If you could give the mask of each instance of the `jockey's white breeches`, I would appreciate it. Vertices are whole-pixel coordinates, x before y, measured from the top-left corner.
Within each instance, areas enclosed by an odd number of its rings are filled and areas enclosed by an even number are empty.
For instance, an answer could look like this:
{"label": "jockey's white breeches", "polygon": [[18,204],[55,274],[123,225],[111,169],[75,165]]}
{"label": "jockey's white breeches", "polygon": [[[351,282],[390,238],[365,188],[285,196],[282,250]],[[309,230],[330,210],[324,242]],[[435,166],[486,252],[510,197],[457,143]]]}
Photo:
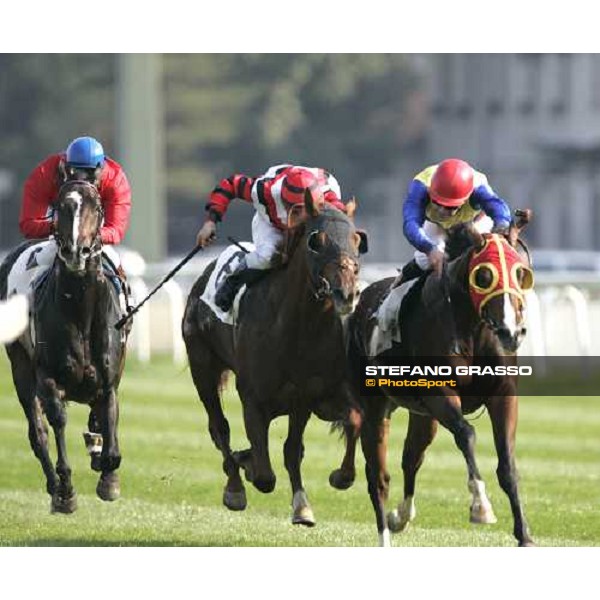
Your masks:
{"label": "jockey's white breeches", "polygon": [[272,259],[281,243],[284,237],[284,233],[273,225],[261,214],[257,212],[254,216],[252,222],[252,239],[256,249],[245,256],[248,268],[254,269],[265,270],[270,268]]}
{"label": "jockey's white breeches", "polygon": [[[445,242],[447,235],[445,230],[438,225],[430,221],[426,221],[423,226],[424,232],[441,252],[444,252],[445,246]],[[493,227],[493,222],[491,218],[485,215],[473,222],[476,229],[481,233],[490,233]],[[431,265],[427,254],[417,250],[414,254],[414,258],[418,266],[424,271],[430,269]]]}

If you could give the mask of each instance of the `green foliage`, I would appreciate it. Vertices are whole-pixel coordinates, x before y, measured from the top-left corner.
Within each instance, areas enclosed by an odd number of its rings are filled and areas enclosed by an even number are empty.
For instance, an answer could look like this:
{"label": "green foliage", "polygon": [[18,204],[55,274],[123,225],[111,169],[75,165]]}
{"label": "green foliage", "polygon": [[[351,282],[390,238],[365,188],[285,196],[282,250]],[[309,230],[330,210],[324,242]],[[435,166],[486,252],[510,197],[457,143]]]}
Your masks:
{"label": "green foliage", "polygon": [[[373,511],[367,494],[362,455],[357,460],[357,482],[346,492],[334,491],[327,483],[329,471],[339,463],[343,447],[337,436],[328,433],[329,425],[313,417],[309,423],[305,438],[304,483],[318,522],[312,530],[290,525],[290,488],[281,453],[287,430],[287,418],[276,419],[270,430],[271,457],[278,480],[274,493],[264,495],[247,483],[248,509],[234,514],[220,504],[224,482],[222,459],[208,435],[206,414],[196,395],[189,373],[161,360],[145,366],[128,361],[120,395],[120,439],[123,461],[120,471],[123,498],[113,503],[103,503],[93,494],[98,476],[90,470],[81,435],[87,420],[87,408],[70,403],[67,443],[80,508],[71,516],[50,515],[41,469],[28,444],[26,421],[14,392],[5,355],[0,358],[0,497],[0,545],[80,545],[305,546],[372,546],[378,544]],[[536,543],[546,546],[600,545],[600,520],[596,517],[600,498],[597,463],[600,419],[597,409],[598,398],[522,397],[516,454],[523,502]],[[466,466],[450,435],[442,429],[429,451],[418,478],[416,498],[418,517],[407,532],[393,536],[395,546],[513,546],[512,519],[507,499],[495,478],[496,460],[489,421],[486,415],[474,422],[478,435],[478,462],[499,522],[491,526],[473,526],[468,523],[469,494],[466,486]],[[407,420],[405,411],[396,412],[392,422],[389,463],[392,480],[389,508],[401,499],[402,479],[399,462]],[[233,448],[247,448],[239,401],[231,385],[225,396],[225,411],[231,424]],[[56,455],[51,434],[51,455]]]}

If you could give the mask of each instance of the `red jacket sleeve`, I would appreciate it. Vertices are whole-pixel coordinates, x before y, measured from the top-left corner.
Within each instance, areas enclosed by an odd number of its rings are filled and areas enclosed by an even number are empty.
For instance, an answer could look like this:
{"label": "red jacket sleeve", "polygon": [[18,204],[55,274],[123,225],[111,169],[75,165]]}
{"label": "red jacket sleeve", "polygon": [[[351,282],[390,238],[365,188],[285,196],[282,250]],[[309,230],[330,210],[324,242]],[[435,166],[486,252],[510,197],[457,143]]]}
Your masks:
{"label": "red jacket sleeve", "polygon": [[220,221],[226,212],[230,202],[235,198],[237,198],[248,202],[252,202],[252,198],[251,193],[255,178],[251,178],[241,174],[235,174],[221,181],[210,194],[209,200],[206,205],[206,209],[209,213],[209,218],[216,221]]}
{"label": "red jacket sleeve", "polygon": [[26,179],[24,186],[19,222],[20,229],[24,236],[31,239],[48,237],[51,233],[52,220],[47,215],[50,205],[56,198],[58,192],[57,185],[57,171],[60,155],[50,157],[38,165]]}
{"label": "red jacket sleeve", "polygon": [[332,204],[336,208],[340,210],[345,213],[346,211],[346,207],[344,203],[340,200],[334,192],[330,190],[324,194],[325,202]]}
{"label": "red jacket sleeve", "polygon": [[103,182],[101,186],[101,195],[105,213],[104,216],[104,224],[100,230],[101,239],[103,244],[119,244],[122,240],[126,232],[129,225],[129,218],[131,207],[131,189],[129,183],[125,174],[121,167],[117,166],[112,177],[105,183]]}

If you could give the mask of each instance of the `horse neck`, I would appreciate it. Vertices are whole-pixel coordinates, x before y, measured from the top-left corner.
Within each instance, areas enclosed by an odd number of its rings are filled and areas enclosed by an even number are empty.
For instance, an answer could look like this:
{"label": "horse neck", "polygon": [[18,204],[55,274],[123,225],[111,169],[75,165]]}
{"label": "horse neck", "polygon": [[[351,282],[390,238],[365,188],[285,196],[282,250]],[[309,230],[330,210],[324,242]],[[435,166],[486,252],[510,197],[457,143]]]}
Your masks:
{"label": "horse neck", "polygon": [[101,271],[100,259],[92,259],[88,267],[83,275],[77,275],[71,272],[57,256],[54,269],[54,298],[57,305],[63,307],[65,314],[72,315],[74,321],[80,330],[89,331],[97,305],[99,288],[107,283]]}
{"label": "horse neck", "polygon": [[[480,320],[474,310],[469,296],[467,274],[468,263],[471,253],[467,252],[456,259],[448,263],[446,276],[449,282],[445,282],[443,277],[438,277],[432,274],[427,278],[422,293],[422,309],[424,313],[426,322],[440,324],[434,336],[444,348],[444,354],[447,350],[446,346],[450,346],[450,351],[455,351],[459,348],[464,349],[472,348],[474,342],[473,335]],[[438,332],[445,332],[445,337]],[[447,299],[449,294],[450,303]]]}

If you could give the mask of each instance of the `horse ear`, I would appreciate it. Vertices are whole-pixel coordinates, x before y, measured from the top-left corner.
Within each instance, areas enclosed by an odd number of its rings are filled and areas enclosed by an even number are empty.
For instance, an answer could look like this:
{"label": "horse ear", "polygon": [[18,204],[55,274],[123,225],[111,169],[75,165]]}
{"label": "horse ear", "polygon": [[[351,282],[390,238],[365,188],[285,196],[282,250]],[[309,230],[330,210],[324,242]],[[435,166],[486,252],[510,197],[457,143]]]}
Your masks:
{"label": "horse ear", "polygon": [[306,189],[304,196],[304,205],[306,209],[307,214],[312,217],[316,217],[320,214],[320,210],[319,206],[315,202],[312,194],[310,189]]}
{"label": "horse ear", "polygon": [[514,212],[514,217],[510,225],[508,233],[508,240],[511,246],[516,247],[518,239],[522,230],[528,225],[534,212],[530,209],[516,209]]}
{"label": "horse ear", "polygon": [[368,237],[366,231],[357,228],[356,232],[360,239],[358,247],[358,251],[361,255],[367,253],[369,248]]}
{"label": "horse ear", "polygon": [[357,208],[357,201],[355,197],[354,196],[346,203],[345,208],[346,215],[351,219],[355,218],[354,217],[355,212]]}
{"label": "horse ear", "polygon": [[305,220],[305,206],[301,204],[294,204],[289,211],[288,216],[288,228],[293,228],[295,227]]}

